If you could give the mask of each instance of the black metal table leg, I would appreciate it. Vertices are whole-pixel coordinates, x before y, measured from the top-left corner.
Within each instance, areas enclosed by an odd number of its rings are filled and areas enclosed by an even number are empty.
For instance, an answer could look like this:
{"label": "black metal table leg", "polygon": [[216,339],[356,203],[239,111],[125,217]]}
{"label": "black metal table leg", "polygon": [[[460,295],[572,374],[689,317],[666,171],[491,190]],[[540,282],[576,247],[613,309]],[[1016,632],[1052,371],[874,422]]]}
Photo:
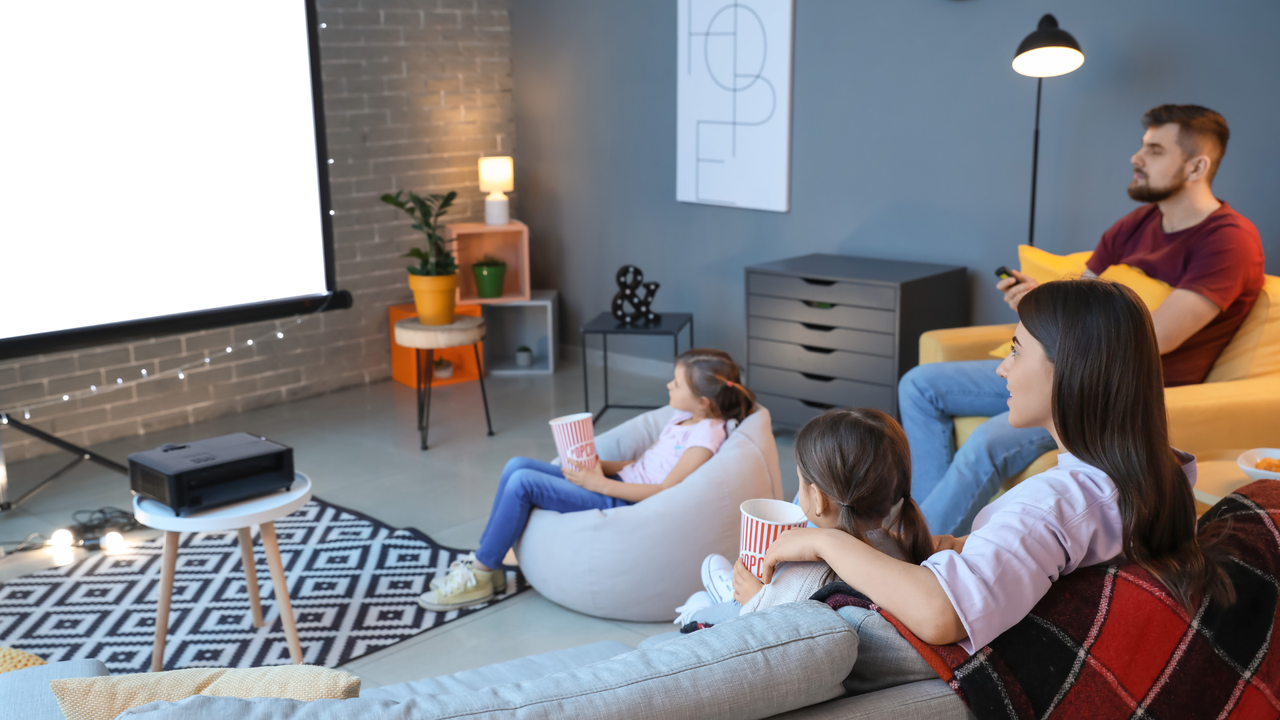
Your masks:
{"label": "black metal table leg", "polygon": [[478,347],[478,342],[472,346],[475,354],[478,369],[479,381],[486,418],[486,422],[488,430],[488,436],[493,436],[494,434],[491,423],[489,409],[487,403],[487,395],[484,383],[484,377],[485,373]]}
{"label": "black metal table leg", "polygon": [[[423,451],[428,450],[428,438],[431,392],[431,383],[434,354],[434,349],[427,349],[425,355],[420,348],[417,353],[418,401],[419,414],[420,446]],[[426,361],[424,366],[424,356]]]}

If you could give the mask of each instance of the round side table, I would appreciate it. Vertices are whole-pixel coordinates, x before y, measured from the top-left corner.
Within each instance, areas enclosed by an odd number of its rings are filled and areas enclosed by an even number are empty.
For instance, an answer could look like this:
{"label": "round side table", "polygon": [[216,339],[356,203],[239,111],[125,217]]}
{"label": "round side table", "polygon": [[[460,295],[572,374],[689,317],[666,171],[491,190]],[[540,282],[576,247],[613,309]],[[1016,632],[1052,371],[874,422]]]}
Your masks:
{"label": "round side table", "polygon": [[427,451],[430,408],[431,378],[434,350],[468,345],[472,345],[476,358],[481,392],[489,437],[494,435],[491,422],[484,383],[484,367],[480,356],[478,343],[485,337],[485,322],[483,318],[458,314],[453,324],[437,326],[422,325],[416,317],[398,321],[394,327],[394,340],[399,346],[416,349],[416,360],[418,407],[418,427],[420,431],[421,449]]}
{"label": "round side table", "polygon": [[289,490],[212,509],[184,517],[177,514],[169,507],[139,496],[133,498],[135,518],[143,525],[165,531],[151,671],[163,670],[171,600],[180,536],[181,532],[210,532],[237,530],[254,625],[261,628],[264,624],[259,595],[250,526],[258,525],[292,661],[295,665],[304,662],[291,605],[288,586],[272,521],[291,514],[306,505],[312,495],[312,482],[304,473],[295,473],[295,479]]}

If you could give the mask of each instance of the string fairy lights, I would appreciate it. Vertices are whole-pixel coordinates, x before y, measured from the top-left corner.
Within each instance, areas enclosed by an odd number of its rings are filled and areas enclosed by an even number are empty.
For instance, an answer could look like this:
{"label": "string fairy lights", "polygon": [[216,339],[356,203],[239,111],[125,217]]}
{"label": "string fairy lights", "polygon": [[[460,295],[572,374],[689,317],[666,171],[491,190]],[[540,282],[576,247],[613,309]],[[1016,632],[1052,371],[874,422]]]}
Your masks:
{"label": "string fairy lights", "polygon": [[[32,410],[59,405],[81,398],[131,387],[147,382],[167,377],[175,377],[182,381],[193,372],[208,369],[216,352],[207,349],[197,355],[200,359],[194,360],[185,364],[159,372],[153,373],[144,368],[140,370],[139,377],[127,381],[122,377],[116,377],[115,384],[101,389],[95,384],[91,384],[83,390],[62,394],[41,402],[24,404],[5,411],[0,411],[0,424],[8,424],[8,415],[16,415],[20,409],[24,420],[30,420]],[[246,340],[243,344],[244,348],[254,347],[266,342],[285,339],[285,333],[278,327],[260,337]],[[334,295],[330,295],[317,309],[305,315],[295,315],[295,325],[300,325],[306,317],[317,316],[325,310]],[[233,345],[227,345],[223,354],[232,354],[237,348]]]}

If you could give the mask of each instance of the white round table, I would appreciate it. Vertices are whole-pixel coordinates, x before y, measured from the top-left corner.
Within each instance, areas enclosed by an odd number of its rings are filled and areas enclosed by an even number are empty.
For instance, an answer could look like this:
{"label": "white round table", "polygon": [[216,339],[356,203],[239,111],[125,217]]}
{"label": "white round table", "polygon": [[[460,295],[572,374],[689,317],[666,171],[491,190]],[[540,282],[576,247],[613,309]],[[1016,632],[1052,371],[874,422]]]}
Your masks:
{"label": "white round table", "polygon": [[291,657],[293,664],[302,664],[303,657],[273,523],[277,519],[291,514],[306,505],[312,495],[312,481],[300,471],[288,490],[219,507],[186,516],[177,515],[169,506],[135,495],[133,499],[135,518],[145,526],[165,531],[151,671],[162,671],[180,533],[237,530],[255,628],[262,627],[263,622],[250,527],[258,525]]}
{"label": "white round table", "polygon": [[491,422],[484,383],[484,368],[480,355],[478,343],[485,337],[485,322],[483,318],[466,315],[456,315],[453,324],[435,326],[422,324],[417,317],[404,319],[394,325],[394,342],[400,346],[415,349],[418,399],[418,426],[422,450],[427,450],[430,408],[431,378],[434,350],[439,349],[472,345],[476,359],[480,386],[489,436],[494,435]]}

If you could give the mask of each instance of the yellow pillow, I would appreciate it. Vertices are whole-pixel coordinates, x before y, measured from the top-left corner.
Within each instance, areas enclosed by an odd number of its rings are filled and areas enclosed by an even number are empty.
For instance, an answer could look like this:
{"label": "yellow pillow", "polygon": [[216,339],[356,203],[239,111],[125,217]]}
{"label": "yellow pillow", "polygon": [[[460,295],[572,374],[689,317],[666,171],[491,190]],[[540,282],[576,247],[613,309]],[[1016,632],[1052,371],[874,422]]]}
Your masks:
{"label": "yellow pillow", "polygon": [[36,655],[17,649],[5,647],[0,647],[0,673],[47,664],[44,659]]}
{"label": "yellow pillow", "polygon": [[325,699],[351,699],[359,696],[361,682],[359,678],[344,671],[305,665],[290,665],[231,670],[200,691],[201,695],[245,698],[262,697],[285,698],[302,701]]}
{"label": "yellow pillow", "polygon": [[[1018,249],[1022,273],[1042,284],[1056,280],[1078,278],[1088,269],[1086,264],[1092,252],[1082,252],[1060,256],[1026,245],[1020,245]],[[1118,283],[1133,289],[1152,313],[1174,291],[1170,285],[1147,275],[1139,268],[1121,264],[1109,266],[1099,277],[1104,280]],[[1012,342],[1006,342],[989,353],[998,360],[1005,357],[1012,351]]]}
{"label": "yellow pillow", "polygon": [[66,720],[112,720],[126,710],[157,701],[177,702],[197,694],[242,697],[274,697],[307,701],[319,699],[347,699],[359,696],[360,679],[343,671],[314,666],[293,665],[249,669],[195,668],[160,672],[86,678],[71,678],[50,681],[50,686]]}

